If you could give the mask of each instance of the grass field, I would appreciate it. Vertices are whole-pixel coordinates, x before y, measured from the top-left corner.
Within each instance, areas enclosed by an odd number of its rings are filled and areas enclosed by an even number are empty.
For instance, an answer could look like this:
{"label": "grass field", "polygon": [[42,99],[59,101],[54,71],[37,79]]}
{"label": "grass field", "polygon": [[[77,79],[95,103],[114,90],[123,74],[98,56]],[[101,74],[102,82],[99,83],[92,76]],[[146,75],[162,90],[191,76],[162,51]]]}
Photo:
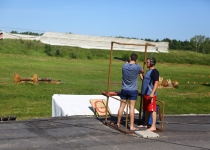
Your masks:
{"label": "grass field", "polygon": [[[36,53],[34,54],[21,54],[10,52],[9,54],[4,48],[3,52],[0,46],[0,94],[0,116],[5,116],[16,115],[19,121],[20,120],[44,117],[51,117],[51,112],[52,98],[53,94],[72,94],[81,95],[88,94],[95,95],[107,90],[107,81],[108,75],[109,59],[105,58],[101,59],[71,59],[67,57],[50,57],[43,54]],[[166,79],[177,80],[179,83],[179,88],[175,89],[169,88],[162,88],[158,89],[158,99],[165,102],[165,114],[210,114],[210,65],[205,65],[172,63],[161,61],[156,66],[160,73],[160,76]],[[55,80],[60,79],[62,83],[60,84],[50,84],[40,83],[36,85],[30,83],[18,84],[13,83],[13,77],[14,73],[18,73],[22,77],[31,77],[36,73],[39,78],[44,78],[49,77]],[[113,60],[111,79],[111,91],[119,91],[121,88],[121,67],[124,62],[117,60]],[[200,58],[192,54],[192,58],[188,58],[191,62],[194,59],[201,59],[205,62],[206,55]],[[150,55],[156,55],[157,58],[164,54],[147,54]],[[139,108],[139,99],[136,107]],[[143,65],[142,60],[138,64]],[[139,86],[141,89],[141,82],[139,82]],[[119,57],[120,52],[116,53]],[[177,53],[175,51],[171,53]],[[182,52],[184,56],[186,54]]]}

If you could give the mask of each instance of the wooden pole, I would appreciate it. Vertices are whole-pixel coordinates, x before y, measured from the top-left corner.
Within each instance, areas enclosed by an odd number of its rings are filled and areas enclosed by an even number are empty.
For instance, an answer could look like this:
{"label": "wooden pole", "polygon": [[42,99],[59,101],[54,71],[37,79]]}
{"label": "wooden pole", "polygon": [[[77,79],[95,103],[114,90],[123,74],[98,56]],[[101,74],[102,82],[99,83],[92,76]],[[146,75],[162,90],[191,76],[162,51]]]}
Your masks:
{"label": "wooden pole", "polygon": [[141,46],[157,46],[155,45],[150,43],[140,44],[127,43],[113,42],[112,40],[112,43],[115,43],[121,45],[128,45]]}
{"label": "wooden pole", "polygon": [[[140,100],[139,115],[139,123],[137,124],[140,124],[141,118],[142,106],[142,102],[143,96],[141,93]],[[147,49],[147,45],[145,45],[144,59],[143,66],[144,73],[143,74],[144,76],[145,70],[145,66],[146,64],[145,63],[147,58],[146,57]],[[142,90],[143,84],[143,80],[142,83],[141,88]]]}
{"label": "wooden pole", "polygon": [[110,80],[112,65],[112,60],[113,46],[114,42],[111,42],[110,58],[109,65],[108,79],[107,92],[108,96],[107,97],[106,109],[106,113],[105,122],[107,122],[107,118],[108,104],[109,99],[110,85]]}

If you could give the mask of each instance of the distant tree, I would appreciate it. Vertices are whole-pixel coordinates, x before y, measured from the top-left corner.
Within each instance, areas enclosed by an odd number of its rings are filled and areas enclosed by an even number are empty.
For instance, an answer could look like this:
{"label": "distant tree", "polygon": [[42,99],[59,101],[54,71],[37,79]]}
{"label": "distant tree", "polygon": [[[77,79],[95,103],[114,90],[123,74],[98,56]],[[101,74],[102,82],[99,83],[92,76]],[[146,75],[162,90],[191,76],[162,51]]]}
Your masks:
{"label": "distant tree", "polygon": [[137,39],[139,38],[131,37],[131,39]]}
{"label": "distant tree", "polygon": [[32,35],[37,35],[38,37],[39,33],[37,33],[26,31],[28,32],[22,32],[19,34]]}
{"label": "distant tree", "polygon": [[18,32],[16,31],[11,31],[10,33],[14,34],[18,34]]}
{"label": "distant tree", "polygon": [[208,53],[206,54],[210,53],[210,38],[208,37],[207,36],[204,40],[204,41],[201,46],[202,50],[202,53]]}
{"label": "distant tree", "polygon": [[179,49],[178,42],[176,39],[174,39],[169,42],[169,48],[171,49],[175,49],[173,50]]}
{"label": "distant tree", "polygon": [[159,39],[156,39],[155,42],[160,42]]}
{"label": "distant tree", "polygon": [[182,41],[183,45],[183,49],[186,50],[193,50],[192,46],[189,41],[185,40],[183,43]]}
{"label": "distant tree", "polygon": [[168,38],[166,38],[161,41],[163,42],[170,42],[172,41]]}
{"label": "distant tree", "polygon": [[154,42],[154,40],[147,38],[149,39],[146,38],[143,40],[147,41]]}
{"label": "distant tree", "polygon": [[177,48],[178,49],[183,50],[182,42],[183,44],[183,42],[179,40],[178,40],[176,44]]}
{"label": "distant tree", "polygon": [[22,32],[18,33],[17,31],[11,31],[10,33],[14,34],[18,34],[31,35],[35,35],[40,36],[38,35],[43,35],[43,33],[39,34],[40,33],[28,32],[30,31]]}
{"label": "distant tree", "polygon": [[168,38],[166,38],[160,41],[165,42],[169,42],[169,49],[178,50],[193,50],[191,43],[188,41],[187,40],[183,41],[178,40],[174,39],[172,40]]}
{"label": "distant tree", "polygon": [[197,35],[195,36],[194,37],[190,39],[190,43],[191,43],[196,52],[199,52],[201,45],[201,44],[203,41],[205,37],[206,36]]}
{"label": "distant tree", "polygon": [[121,36],[117,36],[114,38],[118,38],[131,39],[137,39],[139,38],[131,37],[125,37]]}
{"label": "distant tree", "polygon": [[120,36],[116,36],[116,38],[126,38],[121,36]]}
{"label": "distant tree", "polygon": [[201,35],[198,35],[194,36],[194,37],[190,39],[190,42],[193,48],[196,52],[205,53],[210,53],[210,38],[208,37],[206,37]]}

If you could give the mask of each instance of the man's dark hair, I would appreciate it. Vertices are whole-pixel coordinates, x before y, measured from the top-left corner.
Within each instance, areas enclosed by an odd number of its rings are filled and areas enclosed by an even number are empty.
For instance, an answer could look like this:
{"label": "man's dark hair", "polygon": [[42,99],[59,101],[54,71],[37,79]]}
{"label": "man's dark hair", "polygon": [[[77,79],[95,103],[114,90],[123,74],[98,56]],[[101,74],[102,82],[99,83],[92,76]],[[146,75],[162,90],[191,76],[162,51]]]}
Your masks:
{"label": "man's dark hair", "polygon": [[138,55],[134,53],[132,53],[130,57],[132,61],[137,61],[138,57]]}

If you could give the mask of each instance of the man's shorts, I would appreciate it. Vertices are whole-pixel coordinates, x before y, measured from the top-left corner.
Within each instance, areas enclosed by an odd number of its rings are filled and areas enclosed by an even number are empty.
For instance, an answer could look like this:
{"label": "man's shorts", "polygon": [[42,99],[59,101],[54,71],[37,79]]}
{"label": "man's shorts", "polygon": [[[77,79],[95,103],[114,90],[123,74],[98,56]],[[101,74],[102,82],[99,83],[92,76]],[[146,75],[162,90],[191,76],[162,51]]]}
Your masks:
{"label": "man's shorts", "polygon": [[148,111],[155,111],[156,113],[156,97],[155,95],[152,99],[148,96],[150,95],[143,95],[143,110]]}
{"label": "man's shorts", "polygon": [[120,95],[121,99],[125,100],[129,100],[127,99],[132,100],[137,100],[138,92],[138,90],[126,90],[122,89]]}

